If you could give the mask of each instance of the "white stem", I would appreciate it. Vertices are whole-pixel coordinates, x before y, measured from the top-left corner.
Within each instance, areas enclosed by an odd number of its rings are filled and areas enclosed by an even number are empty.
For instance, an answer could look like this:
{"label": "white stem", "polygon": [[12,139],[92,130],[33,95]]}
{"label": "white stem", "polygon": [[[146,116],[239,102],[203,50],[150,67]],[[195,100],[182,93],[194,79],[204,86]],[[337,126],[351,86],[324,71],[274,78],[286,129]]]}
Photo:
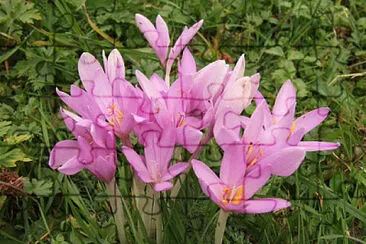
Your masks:
{"label": "white stem", "polygon": [[127,243],[126,235],[124,225],[125,227],[125,222],[123,210],[123,205],[121,197],[122,197],[114,178],[113,178],[111,182],[107,183],[105,183],[107,193],[111,208],[112,208],[112,212],[114,216],[116,226],[120,243]]}
{"label": "white stem", "polygon": [[227,220],[229,216],[230,212],[225,211],[221,209],[220,210],[220,211],[216,227],[215,234],[215,244],[221,244],[222,242],[226,227]]}

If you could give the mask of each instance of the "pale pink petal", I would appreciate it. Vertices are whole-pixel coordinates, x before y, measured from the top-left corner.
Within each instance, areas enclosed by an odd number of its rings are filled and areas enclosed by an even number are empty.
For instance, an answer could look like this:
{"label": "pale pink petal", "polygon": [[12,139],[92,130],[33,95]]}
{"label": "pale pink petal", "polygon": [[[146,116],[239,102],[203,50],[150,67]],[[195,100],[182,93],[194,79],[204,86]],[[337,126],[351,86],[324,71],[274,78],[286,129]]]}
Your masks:
{"label": "pale pink petal", "polygon": [[242,185],[245,173],[246,168],[244,152],[244,148],[242,144],[233,143],[232,145],[225,147],[225,151],[222,160],[220,170],[220,179],[227,185],[231,186],[235,186]]}
{"label": "pale pink petal", "polygon": [[94,158],[92,153],[91,140],[89,141],[87,140],[83,137],[79,136],[77,139],[78,141],[80,151],[79,149],[79,151],[78,158],[77,156],[78,161],[84,164],[89,164],[93,162]]}
{"label": "pale pink petal", "polygon": [[163,181],[167,181],[182,173],[189,165],[189,163],[179,162],[181,163],[177,163],[170,167],[169,167],[167,171],[164,175],[160,180]]}
{"label": "pale pink petal", "polygon": [[148,41],[150,45],[159,58],[164,67],[165,64],[168,50],[170,41],[169,35],[168,28],[164,20],[159,16],[157,16],[156,21],[156,27],[144,16],[136,13],[135,18],[138,27]]}
{"label": "pale pink petal", "polygon": [[103,69],[97,59],[92,55],[88,53],[84,52],[81,56],[78,63],[78,69],[80,78],[85,88],[91,96],[102,97],[107,97],[112,95],[110,83],[107,76],[104,72]]}
{"label": "pale pink petal", "polygon": [[123,59],[121,55],[117,49],[113,49],[109,56],[108,56],[106,73],[108,77],[110,82],[113,83],[116,79],[123,80],[125,77],[125,68]]}
{"label": "pale pink petal", "polygon": [[288,207],[291,206],[291,203],[283,199],[275,198],[265,198],[263,199],[247,200],[244,205],[244,208],[240,211],[241,213],[256,214],[272,212],[280,210]]}
{"label": "pale pink petal", "polygon": [[173,186],[174,185],[170,182],[161,182],[157,183],[154,183],[154,190],[157,192],[170,190]]}
{"label": "pale pink petal", "polygon": [[230,76],[225,85],[226,87],[230,87],[239,79],[243,77],[245,70],[245,58],[244,54],[242,54],[236,64],[233,70],[230,74]]}
{"label": "pale pink petal", "polygon": [[272,111],[274,116],[279,120],[280,118],[289,112],[289,109],[292,109],[292,105],[296,102],[296,93],[295,88],[290,80],[287,80],[282,86],[278,94]]}
{"label": "pale pink petal", "polygon": [[297,129],[305,128],[304,133],[305,135],[307,133],[317,126],[324,120],[326,119],[330,110],[328,107],[323,107],[311,111],[303,115],[294,121],[295,124]]}
{"label": "pale pink petal", "polygon": [[202,189],[205,194],[217,203],[221,201],[218,200],[220,199],[222,195],[222,191],[224,187],[224,184],[218,177],[207,165],[200,161],[194,159],[193,161],[192,159],[192,166],[195,173],[197,177],[198,178]]}
{"label": "pale pink petal", "polygon": [[172,65],[174,61],[187,44],[188,44],[198,31],[202,25],[203,24],[203,20],[201,20],[195,24],[190,28],[185,28],[181,34],[178,38],[171,50],[170,50],[167,63],[167,72],[170,73],[170,70]]}
{"label": "pale pink petal", "polygon": [[65,140],[57,143],[51,151],[49,159],[49,166],[53,169],[55,169],[61,166],[71,159],[75,157],[79,154],[79,146],[77,141],[71,140]]}
{"label": "pale pink petal", "polygon": [[266,129],[273,125],[273,121],[272,114],[269,108],[268,104],[266,100],[263,96],[258,90],[255,96],[254,97],[254,101],[255,99],[256,106],[259,106],[262,102],[263,104],[261,105],[265,107],[263,109],[264,111],[264,123],[265,129]]}
{"label": "pale pink petal", "polygon": [[296,170],[300,165],[304,159],[305,157],[305,152],[304,148],[296,147],[290,147],[278,151],[267,156],[261,160],[260,159],[259,164],[264,166],[269,165],[272,167],[272,174],[280,176],[288,176],[294,173]]}
{"label": "pale pink petal", "polygon": [[142,160],[140,156],[132,149],[128,147],[124,146],[122,147],[122,151],[126,158],[133,168],[137,173],[141,180],[146,183],[150,183],[153,182],[147,169],[144,162]]}
{"label": "pale pink petal", "polygon": [[232,111],[238,114],[242,113],[242,112],[250,103],[255,93],[253,93],[253,85],[250,77],[243,77],[237,80],[230,86],[227,85],[223,93],[218,106],[217,110],[219,111],[225,107],[230,107],[231,111]]}
{"label": "pale pink petal", "polygon": [[202,132],[199,130],[187,125],[188,126],[177,127],[176,132],[177,144],[181,145],[185,148],[191,153],[192,153],[196,150],[200,143],[202,136]]}
{"label": "pale pink petal", "polygon": [[92,172],[98,179],[103,181],[106,182],[110,182],[113,178],[115,174],[116,168],[116,159],[114,154],[113,153],[106,156],[100,156],[96,155],[96,159],[95,159],[93,164],[90,164],[85,167]]}
{"label": "pale pink petal", "polygon": [[245,176],[244,185],[244,198],[247,199],[251,198],[256,192],[264,186],[269,179],[271,175],[271,167],[269,166],[264,166],[257,164],[252,167],[252,168],[250,172]]}
{"label": "pale pink petal", "polygon": [[191,74],[196,72],[196,63],[194,58],[188,48],[185,48],[183,52],[182,58],[180,64],[179,66],[178,64],[178,69],[180,74],[185,75]]}
{"label": "pale pink petal", "polygon": [[67,175],[73,175],[79,172],[86,167],[86,166],[78,161],[76,156],[75,156],[73,157],[64,163],[58,168],[56,169],[60,172]]}
{"label": "pale pink petal", "polygon": [[303,148],[307,151],[318,151],[333,150],[337,149],[340,145],[340,143],[325,142],[311,141],[302,141],[297,144],[297,146]]}
{"label": "pale pink petal", "polygon": [[243,139],[245,144],[248,144],[257,142],[259,137],[261,136],[263,129],[264,122],[266,110],[266,104],[262,102],[261,104],[257,106],[250,118],[248,123],[244,131]]}

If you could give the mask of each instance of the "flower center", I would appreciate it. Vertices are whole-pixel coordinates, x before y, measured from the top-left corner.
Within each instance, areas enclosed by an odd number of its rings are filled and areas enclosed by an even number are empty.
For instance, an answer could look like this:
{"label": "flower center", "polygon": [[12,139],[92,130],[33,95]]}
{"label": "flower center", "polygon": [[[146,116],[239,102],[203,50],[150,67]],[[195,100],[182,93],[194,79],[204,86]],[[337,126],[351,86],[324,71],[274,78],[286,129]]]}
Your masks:
{"label": "flower center", "polygon": [[[258,160],[263,154],[263,150],[257,147],[255,149],[252,143],[250,143],[250,145],[248,147],[246,157],[246,161],[249,162],[247,166],[247,167],[251,167],[255,165],[258,161]],[[254,149],[257,152],[253,153]],[[260,149],[258,151],[258,148]]]}
{"label": "flower center", "polygon": [[232,188],[224,188],[223,191],[222,203],[227,204],[229,203],[237,205],[241,203],[244,199],[243,197],[244,193],[244,188],[242,184],[241,186],[237,187],[233,186]]}
{"label": "flower center", "polygon": [[107,114],[110,115],[109,122],[109,124],[113,127],[117,125],[119,128],[121,125],[121,121],[124,117],[124,114],[117,108],[117,104],[115,103],[113,103],[107,111]]}

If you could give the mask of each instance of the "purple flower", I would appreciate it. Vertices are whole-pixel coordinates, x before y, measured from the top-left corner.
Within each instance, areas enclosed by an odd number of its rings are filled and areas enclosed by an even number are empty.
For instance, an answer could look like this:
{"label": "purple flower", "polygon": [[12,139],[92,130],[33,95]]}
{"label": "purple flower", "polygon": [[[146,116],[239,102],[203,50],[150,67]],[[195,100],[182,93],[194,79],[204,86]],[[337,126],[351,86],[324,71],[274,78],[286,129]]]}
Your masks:
{"label": "purple flower", "polygon": [[230,145],[226,147],[220,169],[220,177],[217,176],[207,165],[200,161],[196,160],[192,161],[193,170],[198,178],[199,182],[204,193],[221,208],[226,211],[231,211],[239,213],[247,213],[249,214],[270,212],[289,207],[290,203],[282,199],[276,198],[250,199],[268,180],[271,175],[271,167],[268,165],[263,166],[259,165],[254,166],[250,172],[246,172],[247,165],[245,152],[241,144],[234,141]]}
{"label": "purple flower", "polygon": [[56,169],[64,174],[71,175],[75,174],[85,168],[89,170],[101,180],[105,182],[110,182],[114,176],[116,168],[116,158],[115,139],[112,131],[106,129],[98,126],[90,120],[80,118],[80,117],[66,110],[61,110],[66,126],[70,129],[77,139],[78,140],[65,140],[57,143],[52,150],[50,154],[49,165],[52,169]]}
{"label": "purple flower", "polygon": [[174,130],[168,128],[164,131],[154,130],[145,130],[142,136],[144,140],[144,157],[139,155],[131,148],[125,146],[121,147],[124,154],[139,178],[147,184],[152,183],[155,191],[165,191],[171,189],[173,185],[170,180],[185,170],[190,164],[182,162],[170,166],[170,162],[173,154],[175,142],[175,134]]}

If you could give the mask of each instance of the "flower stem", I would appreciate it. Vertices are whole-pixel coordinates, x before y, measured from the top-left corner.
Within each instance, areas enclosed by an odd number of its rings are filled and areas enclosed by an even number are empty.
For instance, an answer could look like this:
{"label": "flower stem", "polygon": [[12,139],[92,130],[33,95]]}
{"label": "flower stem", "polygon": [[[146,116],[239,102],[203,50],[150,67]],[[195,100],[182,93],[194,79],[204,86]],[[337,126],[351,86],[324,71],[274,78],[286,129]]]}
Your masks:
{"label": "flower stem", "polygon": [[110,204],[114,217],[120,243],[127,243],[127,241],[124,226],[125,222],[123,210],[123,206],[121,197],[122,197],[114,178],[113,178],[111,182],[104,184],[106,185],[106,189],[108,196]]}
{"label": "flower stem", "polygon": [[230,212],[225,211],[221,209],[220,210],[220,211],[216,227],[215,234],[215,244],[221,244],[222,242],[226,227],[227,220],[229,216]]}

